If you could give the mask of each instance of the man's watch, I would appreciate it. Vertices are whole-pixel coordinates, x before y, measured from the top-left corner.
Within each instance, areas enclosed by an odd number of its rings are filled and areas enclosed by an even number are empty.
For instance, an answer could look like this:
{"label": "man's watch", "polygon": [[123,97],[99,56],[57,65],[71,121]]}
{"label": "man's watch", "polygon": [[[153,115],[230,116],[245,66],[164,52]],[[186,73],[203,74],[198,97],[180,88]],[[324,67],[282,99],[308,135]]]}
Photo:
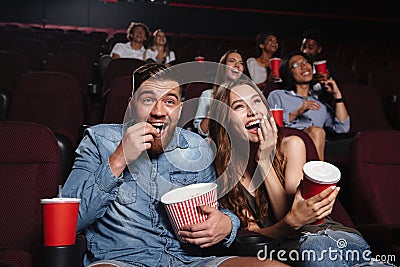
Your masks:
{"label": "man's watch", "polygon": [[337,103],[341,103],[344,102],[344,99],[342,98],[339,98],[335,99],[336,104]]}

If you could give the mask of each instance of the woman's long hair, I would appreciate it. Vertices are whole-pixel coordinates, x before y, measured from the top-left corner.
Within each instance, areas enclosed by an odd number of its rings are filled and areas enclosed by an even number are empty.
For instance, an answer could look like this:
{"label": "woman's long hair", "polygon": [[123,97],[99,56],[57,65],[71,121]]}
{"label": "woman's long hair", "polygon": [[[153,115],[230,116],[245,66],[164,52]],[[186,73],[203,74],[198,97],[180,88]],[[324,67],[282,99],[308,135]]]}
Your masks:
{"label": "woman's long hair", "polygon": [[239,50],[235,49],[231,49],[227,51],[221,56],[221,57],[219,61],[219,65],[217,69],[213,87],[214,91],[215,92],[220,85],[229,81],[226,74],[227,68],[228,68],[227,63],[228,56],[232,53],[236,53],[240,55],[242,57],[244,70],[243,71],[242,76],[249,76],[246,64],[245,63],[245,59],[243,55]]}
{"label": "woman's long hair", "polygon": [[[154,51],[156,50],[156,45],[155,41],[157,36],[157,34],[161,32],[166,34],[166,32],[161,29],[158,29],[154,31],[149,41],[148,48]],[[170,51],[169,45],[168,42],[168,38],[164,47],[164,58],[169,55]],[[166,37],[167,39],[167,36]]]}
{"label": "woman's long hair", "polygon": [[[242,173],[243,174],[248,162],[239,162],[237,157],[242,157],[245,152],[241,151],[235,151],[235,147],[232,147],[232,140],[229,134],[230,115],[230,109],[229,105],[231,89],[239,85],[244,84],[250,85],[260,96],[269,111],[267,100],[254,82],[249,79],[240,79],[230,83],[219,86],[214,95],[214,100],[211,105],[210,111],[209,136],[214,143],[216,148],[216,155],[214,161],[216,172],[218,179],[219,192],[222,196],[220,203],[222,207],[231,210],[239,217],[242,228],[247,228],[250,221],[249,214],[250,210],[247,205],[245,196],[244,187],[239,184]],[[256,204],[259,209],[259,215],[255,222],[265,222],[268,218],[268,197],[266,189],[263,183],[255,191]],[[284,175],[283,175],[285,160],[280,148],[282,140],[282,134],[278,125],[278,139],[276,147],[275,155],[273,159],[272,166],[282,184],[284,184]],[[271,117],[267,113],[268,119]],[[247,140],[248,146],[251,145]]]}
{"label": "woman's long hair", "polygon": [[257,34],[256,39],[256,45],[255,49],[256,53],[256,57],[260,57],[262,54],[263,53],[261,47],[260,49],[260,45],[265,43],[265,41],[268,37],[269,36],[275,36],[278,40],[278,48],[276,52],[274,53],[272,57],[281,57],[281,48],[278,36],[273,32],[268,32],[264,33],[261,33]]}

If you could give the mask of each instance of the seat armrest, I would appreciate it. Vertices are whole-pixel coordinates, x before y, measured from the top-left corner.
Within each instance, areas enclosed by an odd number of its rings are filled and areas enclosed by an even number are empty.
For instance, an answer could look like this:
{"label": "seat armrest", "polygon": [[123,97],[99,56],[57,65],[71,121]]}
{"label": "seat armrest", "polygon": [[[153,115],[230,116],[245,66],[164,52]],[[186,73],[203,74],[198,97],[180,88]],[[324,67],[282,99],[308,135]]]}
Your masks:
{"label": "seat armrest", "polygon": [[257,257],[259,251],[264,251],[267,246],[269,250],[274,247],[275,240],[272,238],[267,236],[261,235],[255,232],[246,230],[239,230],[236,237],[235,241],[233,245],[237,252],[237,255],[242,256]]}
{"label": "seat armrest", "polygon": [[365,225],[360,225],[356,226],[356,228],[363,236],[367,241],[374,243],[383,243],[385,244],[390,243],[400,245],[400,224],[369,224]]}
{"label": "seat armrest", "polygon": [[391,242],[396,245],[399,246],[400,246],[400,224],[394,224],[396,225],[392,225],[391,230],[391,235],[390,233],[391,238]]}
{"label": "seat armrest", "polygon": [[76,237],[76,245],[78,248],[80,252],[81,256],[82,259],[84,257],[82,256],[86,253],[87,241],[85,235],[81,234],[78,234]]}
{"label": "seat armrest", "polygon": [[62,179],[61,184],[64,184],[72,168],[74,160],[75,154],[75,146],[73,142],[71,139],[64,135],[59,133],[55,133],[60,150],[61,163],[62,167]]}
{"label": "seat armrest", "polygon": [[333,141],[347,139],[353,139],[357,134],[358,136],[359,132],[353,132],[341,133],[337,133],[327,132],[327,140],[329,141]]}
{"label": "seat armrest", "polygon": [[6,120],[7,119],[11,103],[11,101],[12,93],[9,91],[5,89],[1,89],[0,87],[0,121]]}

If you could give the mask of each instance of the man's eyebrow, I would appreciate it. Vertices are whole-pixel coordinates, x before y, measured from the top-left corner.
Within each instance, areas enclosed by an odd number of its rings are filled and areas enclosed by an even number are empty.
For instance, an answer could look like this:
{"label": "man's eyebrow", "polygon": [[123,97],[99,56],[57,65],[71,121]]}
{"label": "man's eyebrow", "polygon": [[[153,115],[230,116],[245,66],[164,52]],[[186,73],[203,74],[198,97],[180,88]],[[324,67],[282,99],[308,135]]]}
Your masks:
{"label": "man's eyebrow", "polygon": [[[158,94],[153,90],[151,89],[141,89],[139,93],[138,91],[138,97],[141,97],[143,95],[149,95],[154,96]],[[160,96],[158,97],[161,98],[167,96],[176,98],[178,101],[179,97],[176,93],[174,93],[169,91],[168,93],[167,91],[167,93]]]}
{"label": "man's eyebrow", "polygon": [[162,96],[169,96],[173,97],[177,99],[179,99],[179,96],[175,93],[169,92],[164,95]]}
{"label": "man's eyebrow", "polygon": [[145,94],[154,95],[155,95],[155,92],[153,90],[147,89],[148,90],[144,89],[141,89],[138,93],[138,97],[139,97]]}

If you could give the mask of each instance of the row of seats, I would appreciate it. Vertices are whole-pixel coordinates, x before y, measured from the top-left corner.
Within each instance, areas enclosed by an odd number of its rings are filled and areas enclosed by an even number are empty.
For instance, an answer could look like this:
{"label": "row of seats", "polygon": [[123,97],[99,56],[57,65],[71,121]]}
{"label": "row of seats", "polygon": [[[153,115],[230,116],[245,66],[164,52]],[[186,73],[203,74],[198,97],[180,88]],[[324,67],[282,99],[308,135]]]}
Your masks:
{"label": "row of seats", "polygon": [[[12,97],[6,95],[7,91],[2,91],[1,95],[5,100],[3,104],[3,109],[9,109],[8,115],[2,115],[3,119],[31,121],[44,124],[51,128],[56,133],[68,137],[75,146],[80,141],[83,125],[92,124],[88,119],[92,108],[88,96],[83,93],[76,78],[68,73],[43,71],[44,72],[29,72],[20,76]],[[341,86],[351,118],[351,132],[355,133],[375,129],[388,129],[392,128],[383,111],[377,91],[369,85],[354,84],[345,84]],[[125,75],[114,80],[105,92],[105,106],[101,121],[107,123],[118,123],[123,121],[125,111],[132,88],[132,80],[130,75]],[[190,83],[185,86],[185,98],[182,115],[179,125],[186,128],[191,128],[193,119],[197,108],[198,98],[203,90],[211,88],[212,83],[203,82],[199,83]],[[400,118],[399,113],[396,112],[396,117]],[[7,103],[11,98],[13,102]]]}
{"label": "row of seats", "polygon": [[[8,50],[11,41],[18,39],[38,39],[42,38],[42,43],[49,42],[49,38],[44,40],[42,36],[49,37],[59,40],[57,49],[49,49],[54,45],[47,43],[50,53],[75,50],[88,56],[98,58],[103,53],[109,53],[113,45],[117,42],[127,42],[125,29],[115,30],[107,28],[82,28],[65,25],[48,25],[49,28],[42,28],[37,25],[23,24],[4,24],[4,28],[0,32],[0,38],[4,35],[4,39],[1,43],[0,50]],[[323,53],[336,64],[340,63],[336,70],[341,79],[350,82],[346,79],[353,79],[362,83],[366,82],[368,71],[378,68],[393,67],[399,59],[398,44],[388,44],[374,43],[373,39],[370,43],[357,43],[351,44],[338,41],[325,42]],[[171,49],[177,52],[178,62],[183,62],[190,61],[197,55],[201,54],[208,60],[217,61],[224,51],[231,48],[237,48],[244,53],[246,57],[255,55],[255,42],[250,38],[181,35],[173,33],[169,33],[169,42]],[[289,38],[280,38],[280,51],[283,55],[286,51],[297,50],[300,46],[300,40],[293,40]],[[78,48],[78,43],[83,43],[87,42],[86,46],[92,43],[91,49],[86,49],[82,47]],[[35,49],[35,44],[39,46],[37,40],[31,45],[24,45],[30,50]],[[63,47],[65,42],[73,44],[64,49]],[[41,53],[43,49],[38,48],[37,54]],[[24,46],[20,43],[20,48]]]}
{"label": "row of seats", "polygon": [[[391,107],[391,112],[389,117],[382,92],[389,87],[384,83],[389,83],[389,76],[387,72],[381,72],[382,75],[378,75],[376,71],[374,76],[370,75],[371,84],[365,85],[353,82],[347,83],[341,81],[341,86],[345,96],[350,95],[355,95],[349,97],[349,102],[350,106],[361,105],[370,106],[374,106],[374,110],[378,109],[378,112],[368,113],[372,110],[365,110],[367,115],[363,117],[369,119],[371,115],[379,117],[380,113],[379,108],[382,107],[387,119],[381,120],[382,124],[388,119],[391,126],[396,129],[399,124],[399,117],[396,111],[397,102],[393,101],[398,93],[393,86],[390,93],[394,95],[390,103]],[[92,110],[90,95],[92,88],[88,88],[87,83],[90,83],[90,73],[85,72],[88,62],[84,56],[63,54],[57,54],[49,59],[45,72],[59,72],[68,73],[75,77],[80,87],[81,93],[84,97],[85,107],[85,123],[91,124],[90,113]],[[0,52],[0,62],[4,63],[0,67],[6,75],[2,76],[3,84],[0,88],[13,92],[18,80],[23,73],[29,73],[24,65],[17,62],[26,62],[23,56],[19,54],[10,52]],[[113,81],[117,78],[125,76],[130,76],[135,69],[144,64],[143,61],[135,59],[115,59],[110,62],[105,72],[102,88],[94,91],[101,91],[102,97],[106,98],[107,93],[110,91]],[[199,96],[202,90],[212,86],[208,84],[204,87],[195,89],[192,84],[186,91],[186,100],[195,96]],[[362,98],[356,97],[364,93],[364,88],[366,96]],[[352,127],[358,130],[357,124],[352,124]],[[354,84],[350,89],[347,84]],[[93,123],[102,121],[100,120]],[[3,118],[5,117],[3,112]],[[376,123],[372,123],[372,126]]]}
{"label": "row of seats", "polygon": [[[40,70],[47,71],[57,71],[69,73],[75,76],[78,80],[84,94],[89,94],[99,92],[103,93],[108,90],[111,83],[115,78],[131,74],[133,70],[145,62],[126,59],[112,60],[110,65],[106,68],[104,72],[99,69],[98,65],[93,63],[89,56],[81,49],[71,48],[81,42],[73,41],[70,49],[63,52],[47,54],[41,65]],[[347,66],[341,56],[329,54],[335,68],[334,77],[340,85],[346,83],[358,83],[370,86],[374,88],[378,91],[385,114],[393,128],[398,128],[400,126],[396,117],[395,107],[397,99],[396,95],[398,89],[396,76],[398,64],[395,64],[395,56],[391,60],[387,59],[379,64],[375,64],[373,58],[380,58],[364,54],[360,54],[353,59],[352,69]],[[0,88],[8,90],[12,92],[15,86],[17,78],[23,73],[34,70],[27,56],[20,50],[19,52],[15,51],[0,51],[0,71],[5,74],[0,77]],[[98,117],[95,116],[94,123],[99,122]],[[100,106],[100,113],[102,113],[104,106]],[[34,52],[35,56],[41,54]],[[197,50],[193,46],[192,51]],[[93,52],[93,49],[85,49]],[[30,49],[34,46],[29,45]]]}

